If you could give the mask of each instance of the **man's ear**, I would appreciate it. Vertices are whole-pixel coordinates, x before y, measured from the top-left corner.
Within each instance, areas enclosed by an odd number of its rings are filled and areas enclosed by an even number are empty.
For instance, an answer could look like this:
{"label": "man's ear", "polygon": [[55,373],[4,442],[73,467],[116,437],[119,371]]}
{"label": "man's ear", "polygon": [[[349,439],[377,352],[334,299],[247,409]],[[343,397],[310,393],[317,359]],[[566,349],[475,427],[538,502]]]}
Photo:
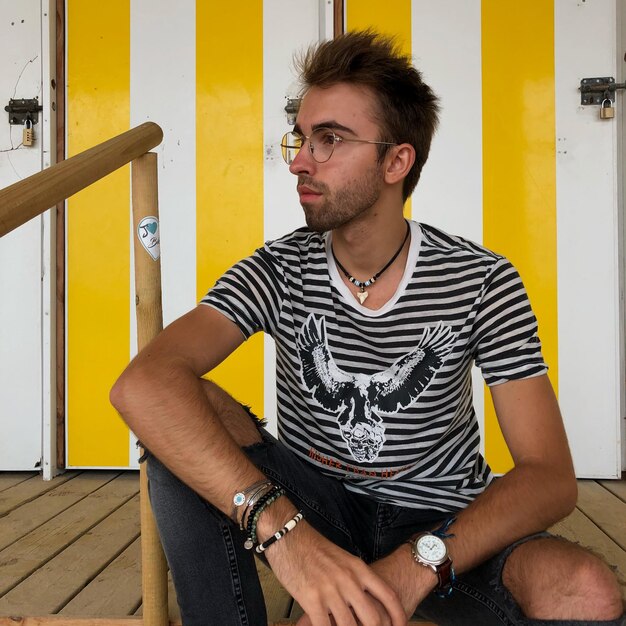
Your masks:
{"label": "man's ear", "polygon": [[384,161],[385,167],[385,182],[389,184],[394,184],[403,180],[408,174],[415,161],[415,152],[414,147],[407,143],[403,143],[396,146],[391,147],[386,156]]}

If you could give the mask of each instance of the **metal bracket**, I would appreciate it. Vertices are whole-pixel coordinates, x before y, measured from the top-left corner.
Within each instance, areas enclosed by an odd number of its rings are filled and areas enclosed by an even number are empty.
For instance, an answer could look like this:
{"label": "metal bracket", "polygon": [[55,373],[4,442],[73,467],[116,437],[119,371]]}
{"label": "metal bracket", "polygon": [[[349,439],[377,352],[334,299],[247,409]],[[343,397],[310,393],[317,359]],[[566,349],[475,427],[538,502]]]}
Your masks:
{"label": "metal bracket", "polygon": [[288,125],[294,125],[298,111],[300,106],[301,100],[300,98],[291,98],[287,97],[287,104],[284,108],[285,112],[287,113]]}
{"label": "metal bracket", "polygon": [[580,84],[581,100],[581,105],[601,105],[603,101],[609,99],[613,104],[615,101],[615,91],[622,89],[626,89],[626,83],[616,83],[614,77],[595,77],[593,78],[586,78],[582,79]]}
{"label": "metal bracket", "polygon": [[39,103],[37,97],[30,99],[10,99],[8,105],[4,107],[9,114],[9,123],[12,125],[24,125],[29,118],[33,125],[38,123],[38,112],[43,110],[43,108]]}

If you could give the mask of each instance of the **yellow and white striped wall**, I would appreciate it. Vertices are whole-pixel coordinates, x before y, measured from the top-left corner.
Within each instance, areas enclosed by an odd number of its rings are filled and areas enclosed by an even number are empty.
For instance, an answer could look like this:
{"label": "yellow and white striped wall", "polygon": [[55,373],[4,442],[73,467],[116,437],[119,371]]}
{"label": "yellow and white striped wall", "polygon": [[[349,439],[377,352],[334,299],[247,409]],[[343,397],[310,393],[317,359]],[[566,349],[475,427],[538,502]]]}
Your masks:
{"label": "yellow and white striped wall", "polygon": [[[616,159],[617,123],[599,121],[597,107],[580,107],[577,87],[584,76],[616,76],[616,5],[609,0],[535,0],[531,3],[499,0],[345,0],[346,29],[373,27],[396,36],[442,100],[441,125],[419,185],[406,211],[415,218],[474,240],[508,256],[520,270],[538,316],[544,351],[563,410],[579,476],[617,476],[621,468],[621,336]],[[250,0],[229,5],[212,0],[111,0],[107,5],[67,0],[68,109],[67,130],[70,155],[149,119],[162,125],[166,137],[158,150],[164,319],[166,324],[191,308],[226,268],[262,243],[304,223],[293,183],[276,146],[287,125],[285,103],[297,91],[290,58],[294,50],[332,34],[331,0]],[[69,467],[137,467],[133,437],[108,403],[108,389],[135,351],[135,338],[129,205],[130,179],[126,168],[71,199],[67,213],[67,457]],[[215,378],[237,397],[271,419],[275,412],[272,341],[258,336],[221,367]],[[485,455],[496,471],[505,472],[511,463],[480,378],[476,376],[476,406],[484,433]]]}

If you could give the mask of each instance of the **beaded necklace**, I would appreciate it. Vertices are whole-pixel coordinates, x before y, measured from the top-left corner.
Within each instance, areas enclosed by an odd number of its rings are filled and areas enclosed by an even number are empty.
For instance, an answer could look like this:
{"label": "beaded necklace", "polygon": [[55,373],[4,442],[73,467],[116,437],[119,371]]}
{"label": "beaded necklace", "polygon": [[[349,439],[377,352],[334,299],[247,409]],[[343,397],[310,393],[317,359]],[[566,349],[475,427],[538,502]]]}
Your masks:
{"label": "beaded necklace", "polygon": [[384,267],[366,281],[360,281],[350,274],[341,264],[335,255],[334,250],[331,243],[331,252],[334,260],[337,266],[348,279],[353,284],[361,290],[355,294],[362,306],[369,295],[365,289],[375,283],[378,278],[387,270],[396,259],[404,247],[410,233],[410,226],[408,220],[406,223],[407,226],[406,233],[401,245]]}

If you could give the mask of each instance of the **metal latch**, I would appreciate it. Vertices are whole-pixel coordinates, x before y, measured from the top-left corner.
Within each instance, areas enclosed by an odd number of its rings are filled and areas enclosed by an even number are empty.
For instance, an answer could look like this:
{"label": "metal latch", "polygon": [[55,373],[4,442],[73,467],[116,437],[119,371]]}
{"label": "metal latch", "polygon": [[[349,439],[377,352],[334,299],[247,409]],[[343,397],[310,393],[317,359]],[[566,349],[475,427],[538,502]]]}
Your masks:
{"label": "metal latch", "polygon": [[33,125],[38,123],[38,113],[44,109],[39,103],[37,97],[31,99],[10,99],[8,105],[4,108],[9,114],[9,123],[12,125],[25,125],[28,119]]}

